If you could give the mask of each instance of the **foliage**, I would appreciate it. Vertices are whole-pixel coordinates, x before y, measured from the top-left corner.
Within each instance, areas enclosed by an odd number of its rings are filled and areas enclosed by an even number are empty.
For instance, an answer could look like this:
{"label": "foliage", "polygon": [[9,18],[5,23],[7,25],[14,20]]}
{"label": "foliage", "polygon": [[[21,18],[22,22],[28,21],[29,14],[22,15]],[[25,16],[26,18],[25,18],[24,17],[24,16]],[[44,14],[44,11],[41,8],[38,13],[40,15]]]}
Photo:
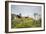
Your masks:
{"label": "foliage", "polygon": [[11,24],[12,26],[10,27],[15,28],[27,28],[32,27],[30,28],[36,27],[40,27],[41,25],[41,19],[37,20],[35,20],[32,18],[23,18],[25,17],[20,18],[16,17],[16,19],[13,19]]}

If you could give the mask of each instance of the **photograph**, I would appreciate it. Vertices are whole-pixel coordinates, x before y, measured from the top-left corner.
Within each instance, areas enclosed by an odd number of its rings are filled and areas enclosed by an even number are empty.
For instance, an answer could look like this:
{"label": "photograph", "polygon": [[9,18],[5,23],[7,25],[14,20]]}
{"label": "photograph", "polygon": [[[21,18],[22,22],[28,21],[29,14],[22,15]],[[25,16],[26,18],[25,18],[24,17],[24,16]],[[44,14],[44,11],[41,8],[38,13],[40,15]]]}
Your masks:
{"label": "photograph", "polygon": [[[45,4],[44,3],[40,3],[30,2],[25,2],[13,1],[6,1],[5,4],[6,2],[5,7],[5,11],[6,9],[5,14],[6,14],[6,18],[5,22],[6,20],[5,25],[6,27],[4,28],[8,28],[5,30],[8,32],[28,32],[31,31],[29,32],[34,31],[44,31],[45,29],[45,21],[44,23],[45,19],[45,10],[44,12],[45,8]],[[7,18],[7,16],[8,16],[8,17]]]}
{"label": "photograph", "polygon": [[41,19],[42,21],[41,16],[41,6],[34,6],[22,5],[11,5],[11,28],[27,28],[31,27],[29,28],[41,27]]}

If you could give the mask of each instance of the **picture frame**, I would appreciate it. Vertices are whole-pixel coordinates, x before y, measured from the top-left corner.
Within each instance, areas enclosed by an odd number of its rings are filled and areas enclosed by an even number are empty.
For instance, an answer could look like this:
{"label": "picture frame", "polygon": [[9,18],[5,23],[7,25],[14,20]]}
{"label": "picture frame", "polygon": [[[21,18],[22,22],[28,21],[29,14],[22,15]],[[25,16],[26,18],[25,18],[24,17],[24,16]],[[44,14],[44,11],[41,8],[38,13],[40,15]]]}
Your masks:
{"label": "picture frame", "polygon": [[[24,2],[24,1],[5,1],[5,31],[6,33],[19,33],[19,32],[37,32],[37,31],[45,31],[45,3],[40,3],[40,2]],[[16,18],[14,18],[15,19],[16,19],[15,22],[13,21],[13,16],[15,16]],[[36,17],[32,18],[33,17],[33,14]],[[38,21],[38,18],[41,19],[41,20]],[[19,23],[19,25],[17,24],[16,23]],[[36,16],[38,16],[38,18]],[[39,18],[39,16],[41,17]],[[32,21],[30,21],[32,19]],[[21,22],[21,24],[19,22]],[[37,22],[39,22],[38,24]],[[24,24],[25,22],[26,24]],[[21,13],[19,14],[19,13]],[[38,15],[40,15],[38,16]],[[25,21],[23,22],[23,21]],[[12,23],[12,22],[14,22]],[[15,22],[17,22],[15,23]],[[35,11],[35,12],[34,11]],[[16,15],[16,16],[15,15]],[[21,17],[20,16],[21,16]],[[17,20],[18,19],[18,20]],[[26,20],[27,20],[27,21]],[[29,20],[29,21],[28,20]],[[27,21],[28,21],[28,22]],[[31,22],[32,22],[32,23]],[[15,24],[15,25],[14,25]],[[29,25],[28,25],[29,24]],[[32,25],[33,24],[33,25]]]}

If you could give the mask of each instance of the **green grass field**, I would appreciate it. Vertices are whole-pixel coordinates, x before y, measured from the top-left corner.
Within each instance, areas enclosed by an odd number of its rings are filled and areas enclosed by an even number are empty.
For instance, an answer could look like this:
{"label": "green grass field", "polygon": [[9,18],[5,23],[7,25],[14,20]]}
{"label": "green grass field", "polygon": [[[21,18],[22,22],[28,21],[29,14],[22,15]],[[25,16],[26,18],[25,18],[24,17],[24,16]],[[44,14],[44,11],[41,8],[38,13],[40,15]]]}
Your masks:
{"label": "green grass field", "polygon": [[23,18],[25,17],[21,18],[17,18],[16,16],[16,19],[13,19],[11,25],[12,28],[30,28],[41,27],[41,20],[39,19],[40,20],[35,20],[31,18]]}

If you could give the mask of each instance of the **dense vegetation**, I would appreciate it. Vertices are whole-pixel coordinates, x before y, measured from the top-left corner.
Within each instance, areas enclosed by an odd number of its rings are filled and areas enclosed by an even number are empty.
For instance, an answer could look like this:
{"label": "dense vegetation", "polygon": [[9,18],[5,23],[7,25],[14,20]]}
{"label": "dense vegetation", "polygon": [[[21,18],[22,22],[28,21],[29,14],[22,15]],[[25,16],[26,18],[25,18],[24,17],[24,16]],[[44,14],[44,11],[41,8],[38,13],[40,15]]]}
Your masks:
{"label": "dense vegetation", "polygon": [[24,17],[20,18],[16,17],[16,20],[14,17],[12,20],[11,26],[12,25],[11,27],[14,28],[27,28],[32,27],[30,28],[36,27],[40,27],[41,25],[41,19],[37,20],[35,20],[32,18],[26,18]]}

